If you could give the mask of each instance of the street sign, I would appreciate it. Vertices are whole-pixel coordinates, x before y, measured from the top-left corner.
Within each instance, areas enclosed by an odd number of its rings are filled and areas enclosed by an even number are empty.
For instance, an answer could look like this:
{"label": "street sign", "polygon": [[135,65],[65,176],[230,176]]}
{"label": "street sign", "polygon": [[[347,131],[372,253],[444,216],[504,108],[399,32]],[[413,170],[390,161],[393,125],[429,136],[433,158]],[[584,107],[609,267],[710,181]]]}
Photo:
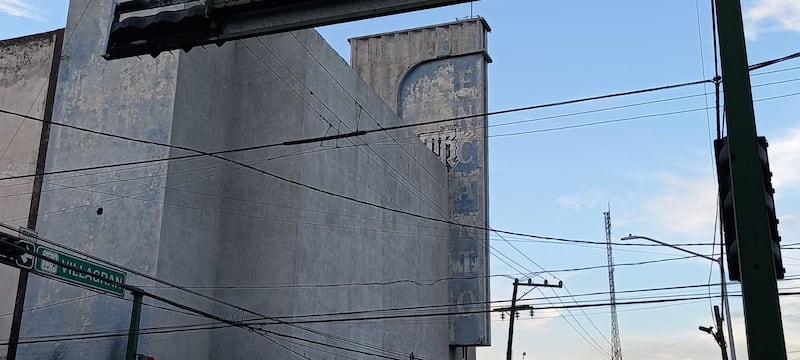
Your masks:
{"label": "street sign", "polygon": [[24,240],[20,240],[19,245],[25,248],[26,252],[20,255],[15,259],[17,266],[23,269],[32,270],[34,263],[34,257],[32,254],[35,249],[35,244]]}
{"label": "street sign", "polygon": [[16,264],[21,268],[31,270],[35,262],[35,258],[33,254],[35,250],[35,244],[38,236],[36,231],[28,228],[20,226],[18,230],[20,239],[19,244],[27,250],[16,259]]}
{"label": "street sign", "polygon": [[[40,256],[36,258],[34,271],[38,274],[69,283],[90,288],[119,296],[124,296],[124,288],[120,285],[125,283],[126,274],[102,265],[84,260],[62,252],[42,246],[36,246],[36,253]],[[79,269],[85,272],[74,270]]]}

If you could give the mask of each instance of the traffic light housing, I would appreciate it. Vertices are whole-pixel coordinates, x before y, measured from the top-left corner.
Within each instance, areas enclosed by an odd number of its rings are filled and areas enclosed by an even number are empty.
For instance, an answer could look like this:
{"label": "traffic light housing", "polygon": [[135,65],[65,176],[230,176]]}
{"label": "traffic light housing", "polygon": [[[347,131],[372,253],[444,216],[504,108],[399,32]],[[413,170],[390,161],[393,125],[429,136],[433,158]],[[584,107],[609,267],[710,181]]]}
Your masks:
{"label": "traffic light housing", "polygon": [[[714,141],[717,166],[717,176],[719,188],[719,205],[725,240],[729,276],[730,280],[741,281],[739,261],[739,250],[734,211],[734,197],[731,180],[730,154],[727,136]],[[781,256],[780,243],[781,239],[778,232],[778,221],[775,210],[774,197],[775,190],[772,184],[772,174],[770,170],[767,150],[768,144],[765,137],[758,137],[758,149],[761,162],[761,174],[764,186],[764,199],[767,209],[770,232],[770,238],[758,241],[769,241],[772,248],[773,259],[775,267],[776,279],[783,279],[785,271]]]}
{"label": "traffic light housing", "polygon": [[0,263],[2,263],[11,266],[15,266],[26,252],[26,247],[21,242],[19,238],[2,233],[0,233]]}

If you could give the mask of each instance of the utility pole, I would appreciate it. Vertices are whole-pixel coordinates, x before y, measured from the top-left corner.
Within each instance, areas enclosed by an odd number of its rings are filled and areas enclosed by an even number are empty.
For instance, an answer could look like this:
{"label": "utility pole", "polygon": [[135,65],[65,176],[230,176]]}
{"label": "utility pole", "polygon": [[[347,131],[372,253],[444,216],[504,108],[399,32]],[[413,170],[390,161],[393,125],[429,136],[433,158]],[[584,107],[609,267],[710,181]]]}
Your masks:
{"label": "utility pole", "polygon": [[715,0],[717,11],[721,60],[730,157],[730,170],[741,281],[748,352],[751,357],[772,360],[786,360],[786,351],[780,309],[767,206],[764,200],[764,182],[758,144],[743,26],[740,0]]}
{"label": "utility pole", "polygon": [[726,349],[726,344],[724,336],[722,332],[722,324],[723,320],[720,314],[719,307],[714,305],[714,312],[716,323],[716,331],[714,331],[714,327],[707,327],[699,326],[698,329],[702,331],[712,335],[717,343],[720,347],[722,356],[722,360],[728,360],[728,355]]}
{"label": "utility pole", "polygon": [[532,315],[533,309],[530,305],[522,305],[516,306],[518,286],[539,287],[563,288],[563,282],[559,281],[558,285],[549,284],[547,280],[540,284],[534,283],[529,278],[527,283],[520,283],[518,279],[514,278],[512,298],[510,307],[496,309],[493,311],[502,312],[509,312],[510,319],[507,349],[507,360],[512,360],[512,349],[514,326],[515,319],[519,316],[518,310],[530,310]]}
{"label": "utility pole", "polygon": [[126,353],[126,360],[135,360],[138,344],[138,338],[141,314],[142,302],[144,293],[137,291],[133,291],[133,303],[127,344]]}
{"label": "utility pole", "polygon": [[[730,302],[728,296],[727,285],[727,281],[725,274],[723,259],[724,259],[724,255],[721,251],[718,263],[720,269],[721,293],[721,305],[723,306],[725,313],[725,318],[721,317],[718,313],[717,307],[715,305],[715,315],[718,325],[717,331],[718,333],[722,330],[720,322],[725,320],[727,328],[731,360],[737,360],[734,338],[732,323],[732,319],[730,311]],[[723,346],[725,346],[724,334],[720,334],[723,342]],[[727,353],[724,353],[723,359],[727,360]],[[724,250],[724,242],[721,242],[721,246]]]}
{"label": "utility pole", "polygon": [[[689,250],[682,248],[648,237],[629,234],[630,235],[619,239],[623,241],[634,239],[643,239],[690,254],[697,257],[702,258],[718,263],[720,268],[721,290],[721,296],[722,304],[726,311],[728,330],[731,347],[731,356],[733,360],[736,360],[735,350],[733,346],[733,332],[731,322],[729,302],[727,296],[727,287],[725,279],[725,276],[722,253],[718,259]],[[716,319],[719,325],[724,320],[717,312]],[[724,344],[724,335],[720,333],[719,335]],[[709,328],[700,328],[702,330]]]}

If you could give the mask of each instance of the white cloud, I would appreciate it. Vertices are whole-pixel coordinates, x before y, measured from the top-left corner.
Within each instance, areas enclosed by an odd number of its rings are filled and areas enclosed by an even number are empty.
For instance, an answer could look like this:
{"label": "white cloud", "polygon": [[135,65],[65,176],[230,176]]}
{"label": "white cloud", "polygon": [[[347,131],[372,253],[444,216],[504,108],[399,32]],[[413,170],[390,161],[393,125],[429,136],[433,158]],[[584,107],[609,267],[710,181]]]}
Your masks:
{"label": "white cloud", "polygon": [[703,176],[699,174],[692,175],[660,174],[654,183],[660,191],[654,194],[644,196],[636,201],[641,208],[633,215],[634,219],[629,219],[631,223],[641,222],[651,228],[681,233],[687,235],[695,236],[712,233],[714,229],[716,210],[717,185],[711,175]]}
{"label": "white cloud", "polygon": [[744,14],[745,24],[745,28],[749,36],[754,36],[761,32],[786,30],[791,31],[800,31],[800,0],[756,0],[752,7],[746,10]]}
{"label": "white cloud", "polygon": [[560,207],[571,209],[579,212],[585,208],[594,208],[598,206],[604,197],[602,193],[596,192],[595,193],[579,194],[574,194],[561,196],[556,199]]}
{"label": "white cloud", "polygon": [[561,315],[560,309],[544,309],[540,310],[536,310],[532,319],[528,312],[520,311],[520,321],[515,323],[515,330],[521,332],[525,331],[534,332],[545,332],[552,331],[552,325]]}
{"label": "white cloud", "polygon": [[[654,193],[634,196],[627,200],[616,225],[622,225],[649,228],[655,231],[666,231],[689,235],[711,234],[714,230],[716,214],[717,185],[708,168],[689,168],[687,172],[676,172],[648,175],[641,179],[651,188],[658,189]],[[795,188],[800,188],[800,128],[795,128],[784,132],[782,136],[770,139],[769,148],[770,166],[773,173],[773,183],[779,197],[791,195]],[[785,203],[781,203],[780,209],[783,228],[793,226],[797,220],[791,216],[798,211]],[[570,197],[559,201],[562,205],[567,204],[580,203]],[[634,209],[629,211],[624,208]]]}
{"label": "white cloud", "polygon": [[[800,321],[797,320],[800,318],[800,298],[793,296],[782,296],[780,298],[782,319],[786,349],[789,351],[794,351],[800,348]],[[745,322],[741,305],[741,298],[732,297],[730,299],[736,349],[737,357],[747,359],[747,348]],[[780,281],[778,283],[779,287],[787,287],[791,286]],[[725,335],[728,335],[726,331]],[[793,359],[793,357],[788,358]]]}
{"label": "white cloud", "polygon": [[43,21],[44,19],[39,14],[39,10],[33,6],[23,0],[0,0],[0,12],[8,14],[12,16],[22,17],[32,19],[38,21]]}
{"label": "white cloud", "polygon": [[773,184],[778,192],[784,189],[800,186],[800,128],[796,128],[791,130],[784,136],[769,141],[769,153],[770,167],[773,174]]}

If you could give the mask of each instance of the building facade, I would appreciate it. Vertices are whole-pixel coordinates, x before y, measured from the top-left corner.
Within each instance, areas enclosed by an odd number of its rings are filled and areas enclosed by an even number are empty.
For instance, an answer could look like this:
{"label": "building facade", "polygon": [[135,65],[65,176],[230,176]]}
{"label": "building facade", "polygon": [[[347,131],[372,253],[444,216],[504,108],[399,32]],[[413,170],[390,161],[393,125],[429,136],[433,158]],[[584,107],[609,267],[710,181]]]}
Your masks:
{"label": "building facade", "polygon": [[[55,75],[59,60],[63,30],[0,41],[0,109],[40,119],[50,119],[56,82]],[[34,173],[43,169],[46,147],[41,140],[48,138],[48,127],[41,122],[29,121],[10,113],[0,113],[0,177],[8,177]],[[0,185],[0,217],[4,224],[14,227],[35,228],[41,183],[32,178],[3,181]],[[19,283],[24,288],[28,275],[10,266],[0,265],[0,282],[4,290],[0,294],[0,339],[9,339],[13,328],[18,331],[21,314],[14,314],[15,305],[25,292],[18,294]],[[0,345],[0,359],[4,359],[9,348],[5,345]]]}
{"label": "building facade", "polygon": [[455,223],[473,226],[469,228],[457,225],[451,226],[449,253],[449,267],[452,280],[448,282],[449,302],[467,315],[454,315],[450,317],[450,341],[453,346],[490,346],[489,288],[488,197],[488,147],[486,122],[487,102],[487,67],[491,60],[488,54],[487,37],[490,28],[483,18],[472,18],[445,24],[350,39],[352,66],[398,114],[407,123],[420,125],[413,128],[416,135],[439,159],[448,170],[448,182],[451,216]]}
{"label": "building facade", "polygon": [[[462,323],[452,312],[488,298],[488,281],[461,284],[453,264],[462,264],[480,275],[489,261],[461,247],[468,235],[474,245],[487,239],[453,224],[485,225],[485,176],[485,149],[483,121],[452,145],[462,156],[445,162],[413,129],[376,131],[358,136],[332,136],[420,121],[426,117],[410,100],[400,112],[356,72],[313,30],[304,30],[148,57],[107,61],[102,58],[110,4],[87,5],[87,0],[72,0],[59,65],[43,172],[95,168],[44,176],[35,226],[42,238],[119,265],[127,273],[126,284],[194,309],[248,326],[234,327],[145,296],[137,351],[161,359],[317,358],[410,358],[442,359],[453,356],[453,346],[488,344],[488,330],[482,329],[481,316]],[[125,353],[131,313],[131,294],[119,298],[32,275],[27,283],[17,359],[121,359]],[[461,103],[440,105],[455,110],[474,100],[473,113],[485,112],[485,59],[457,66],[473,72],[460,86]],[[213,156],[185,156],[234,149],[246,149]],[[478,341],[459,342],[456,335],[464,333]],[[122,166],[116,164],[154,160],[158,161]],[[468,141],[484,146],[466,150]],[[74,127],[96,130],[111,136],[88,132]],[[462,296],[468,290],[475,299]]]}

